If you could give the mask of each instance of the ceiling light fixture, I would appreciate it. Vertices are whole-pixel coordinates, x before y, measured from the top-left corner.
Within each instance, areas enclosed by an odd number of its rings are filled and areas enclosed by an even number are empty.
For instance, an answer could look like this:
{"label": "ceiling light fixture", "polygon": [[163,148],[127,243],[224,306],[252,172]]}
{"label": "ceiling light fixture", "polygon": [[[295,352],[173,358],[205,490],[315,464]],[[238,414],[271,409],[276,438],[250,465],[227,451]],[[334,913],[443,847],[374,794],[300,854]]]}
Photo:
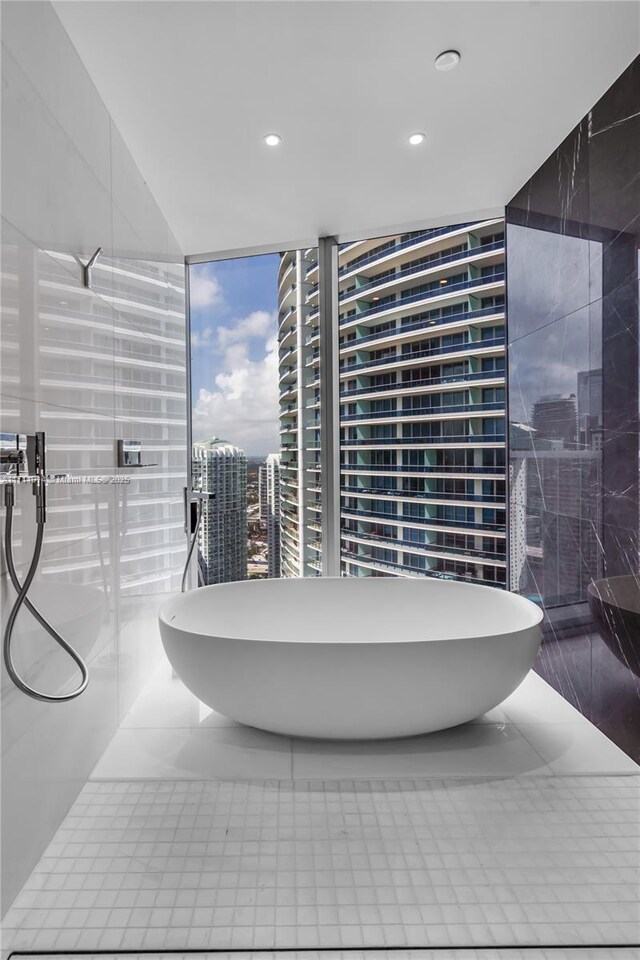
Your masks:
{"label": "ceiling light fixture", "polygon": [[424,142],[426,138],[425,134],[420,132],[416,132],[409,136],[408,143],[413,146],[419,145]]}
{"label": "ceiling light fixture", "polygon": [[442,279],[439,281],[440,285],[446,285],[448,282],[448,280],[446,279]]}
{"label": "ceiling light fixture", "polygon": [[264,141],[268,146],[273,147],[279,145],[281,141],[281,137],[278,134],[272,133],[264,136]]}
{"label": "ceiling light fixture", "polygon": [[461,57],[460,53],[455,50],[446,50],[438,55],[435,60],[435,68],[438,70],[443,72],[452,70],[457,66],[460,61]]}

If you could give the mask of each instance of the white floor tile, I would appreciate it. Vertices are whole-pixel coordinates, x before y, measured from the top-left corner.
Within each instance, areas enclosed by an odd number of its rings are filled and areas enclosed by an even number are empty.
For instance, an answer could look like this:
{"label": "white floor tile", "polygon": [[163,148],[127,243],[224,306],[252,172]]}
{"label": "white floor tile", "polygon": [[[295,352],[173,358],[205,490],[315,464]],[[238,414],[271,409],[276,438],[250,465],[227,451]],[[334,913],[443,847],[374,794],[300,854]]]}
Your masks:
{"label": "white floor tile", "polygon": [[[637,943],[640,928],[637,903],[640,778],[580,776],[479,780],[388,780],[384,782],[96,781],[87,784],[5,919],[5,950],[184,950],[324,947],[337,950],[372,946],[461,946],[554,944],[564,947],[585,944],[579,960],[590,958],[586,945]],[[557,949],[550,960],[564,957]]]}
{"label": "white floor tile", "polygon": [[91,774],[91,779],[193,780],[210,779],[289,779],[291,775],[291,740],[246,727],[183,729],[120,728]]}
{"label": "white floor tile", "polygon": [[640,766],[636,763],[593,725],[581,717],[578,723],[540,723],[518,722],[518,728],[534,748],[544,759],[556,775],[602,774],[610,775],[619,774],[640,774]]}
{"label": "white floor tile", "polygon": [[295,779],[340,779],[356,777],[366,779],[442,777],[508,777],[533,774],[550,775],[551,771],[529,742],[513,724],[479,723],[470,724],[423,736],[387,741],[341,742],[293,740],[293,775]]}

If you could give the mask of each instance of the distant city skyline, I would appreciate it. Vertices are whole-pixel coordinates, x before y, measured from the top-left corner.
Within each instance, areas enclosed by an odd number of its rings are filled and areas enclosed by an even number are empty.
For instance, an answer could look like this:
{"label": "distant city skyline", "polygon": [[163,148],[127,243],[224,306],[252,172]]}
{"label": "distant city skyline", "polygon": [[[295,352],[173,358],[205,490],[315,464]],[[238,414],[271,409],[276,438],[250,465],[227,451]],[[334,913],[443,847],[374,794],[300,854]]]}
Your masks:
{"label": "distant city skyline", "polygon": [[194,441],[220,437],[243,449],[248,457],[263,458],[279,450],[277,310],[277,278],[279,259],[277,253],[197,264],[190,267],[191,356],[192,380],[192,425]]}

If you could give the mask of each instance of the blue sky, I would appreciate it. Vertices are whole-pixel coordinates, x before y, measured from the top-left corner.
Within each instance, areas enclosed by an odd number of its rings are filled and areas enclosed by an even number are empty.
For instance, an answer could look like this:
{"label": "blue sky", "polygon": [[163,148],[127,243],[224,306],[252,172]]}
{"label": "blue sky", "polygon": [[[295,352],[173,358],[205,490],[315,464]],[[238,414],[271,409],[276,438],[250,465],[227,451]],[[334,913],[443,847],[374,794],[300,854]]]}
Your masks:
{"label": "blue sky", "polygon": [[243,448],[249,456],[264,456],[279,449],[277,343],[277,287],[278,255],[260,256],[195,265],[190,268],[193,428],[194,440],[219,436]]}

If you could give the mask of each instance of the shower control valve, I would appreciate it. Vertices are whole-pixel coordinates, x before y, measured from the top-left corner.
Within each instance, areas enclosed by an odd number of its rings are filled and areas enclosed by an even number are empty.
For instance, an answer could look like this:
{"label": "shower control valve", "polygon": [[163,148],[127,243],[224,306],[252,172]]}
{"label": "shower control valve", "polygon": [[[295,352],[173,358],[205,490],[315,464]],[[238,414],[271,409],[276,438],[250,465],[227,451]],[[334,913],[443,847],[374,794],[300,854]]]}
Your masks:
{"label": "shower control valve", "polygon": [[2,473],[9,473],[14,467],[16,475],[20,473],[20,469],[26,462],[26,436],[20,434],[0,433],[0,465]]}

